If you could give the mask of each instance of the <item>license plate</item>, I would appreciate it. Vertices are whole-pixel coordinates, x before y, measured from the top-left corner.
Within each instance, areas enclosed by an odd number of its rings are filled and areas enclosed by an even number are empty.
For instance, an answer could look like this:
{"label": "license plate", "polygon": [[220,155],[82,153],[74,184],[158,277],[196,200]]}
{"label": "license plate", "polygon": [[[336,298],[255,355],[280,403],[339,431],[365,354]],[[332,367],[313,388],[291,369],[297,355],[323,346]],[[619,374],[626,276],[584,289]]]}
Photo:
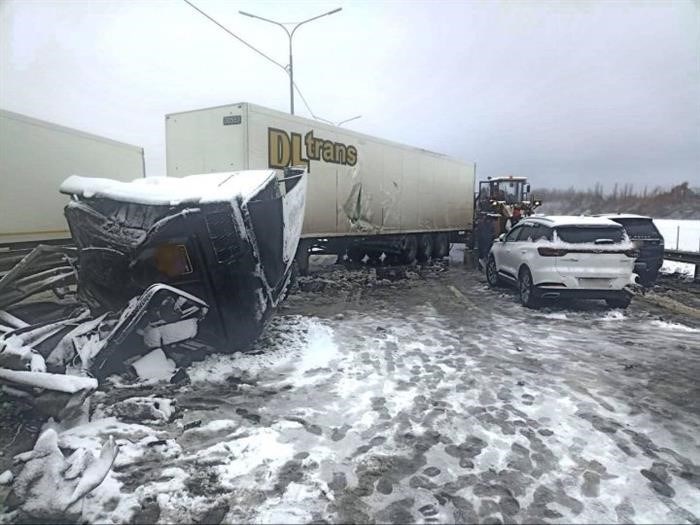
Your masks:
{"label": "license plate", "polygon": [[579,278],[579,283],[582,287],[587,288],[610,288],[610,279],[600,278]]}

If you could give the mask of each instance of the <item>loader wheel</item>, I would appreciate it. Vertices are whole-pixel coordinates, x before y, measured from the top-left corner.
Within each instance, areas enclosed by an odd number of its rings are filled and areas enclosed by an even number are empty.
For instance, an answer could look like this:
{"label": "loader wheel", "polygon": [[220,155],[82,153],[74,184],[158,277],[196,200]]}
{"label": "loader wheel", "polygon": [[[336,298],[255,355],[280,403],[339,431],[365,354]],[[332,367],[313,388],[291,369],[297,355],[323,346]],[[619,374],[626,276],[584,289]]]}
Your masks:
{"label": "loader wheel", "polygon": [[433,245],[433,257],[439,259],[446,257],[449,253],[449,241],[447,233],[439,233],[435,235]]}
{"label": "loader wheel", "polygon": [[486,276],[488,284],[492,287],[496,287],[501,286],[502,282],[498,272],[494,257],[490,255],[486,267]]}
{"label": "loader wheel", "polygon": [[518,282],[519,297],[522,305],[529,308],[533,308],[537,307],[539,303],[533,281],[531,273],[528,268],[523,268],[520,272]]}
{"label": "loader wheel", "polygon": [[401,262],[404,264],[411,264],[415,261],[418,249],[418,243],[416,237],[413,235],[407,235],[404,239],[403,246],[401,252]]}
{"label": "loader wheel", "polygon": [[433,239],[431,234],[423,234],[419,236],[418,242],[417,259],[421,262],[427,262],[431,258],[433,251]]}

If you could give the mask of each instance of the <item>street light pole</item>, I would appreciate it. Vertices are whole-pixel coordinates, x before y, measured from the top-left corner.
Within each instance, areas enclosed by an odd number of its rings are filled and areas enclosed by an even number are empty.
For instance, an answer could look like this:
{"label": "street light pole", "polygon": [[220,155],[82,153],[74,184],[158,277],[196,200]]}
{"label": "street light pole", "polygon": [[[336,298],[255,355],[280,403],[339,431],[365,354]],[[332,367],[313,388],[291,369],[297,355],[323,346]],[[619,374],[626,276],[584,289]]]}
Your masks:
{"label": "street light pole", "polygon": [[294,91],[293,68],[293,52],[292,43],[293,37],[297,29],[302,25],[317,19],[334,14],[342,10],[342,8],[338,8],[294,24],[291,31],[287,28],[285,24],[256,15],[242,11],[238,11],[242,15],[257,19],[280,26],[284,30],[288,37],[289,41],[289,60],[288,71],[290,83],[290,113],[294,115]]}

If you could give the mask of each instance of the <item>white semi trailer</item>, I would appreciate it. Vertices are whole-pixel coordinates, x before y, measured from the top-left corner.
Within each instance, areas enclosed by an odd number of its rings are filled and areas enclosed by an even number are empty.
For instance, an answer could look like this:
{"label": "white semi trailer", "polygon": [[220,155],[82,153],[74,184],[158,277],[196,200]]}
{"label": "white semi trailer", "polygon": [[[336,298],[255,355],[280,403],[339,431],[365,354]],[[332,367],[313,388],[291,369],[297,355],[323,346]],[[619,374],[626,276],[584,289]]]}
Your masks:
{"label": "white semi trailer", "polygon": [[439,154],[385,140],[247,103],[223,106],[166,115],[167,175],[176,177],[211,172],[303,166],[309,172],[306,210],[298,261],[303,270],[310,252],[347,254],[353,259],[380,257],[382,252],[406,261],[447,255],[450,242],[470,236],[472,232],[475,165]]}
{"label": "white semi trailer", "polygon": [[59,193],[58,188],[63,181],[71,175],[97,176],[126,181],[144,176],[144,154],[141,148],[4,110],[0,110],[0,247],[70,239],[70,234],[64,215],[64,208],[69,198]]}

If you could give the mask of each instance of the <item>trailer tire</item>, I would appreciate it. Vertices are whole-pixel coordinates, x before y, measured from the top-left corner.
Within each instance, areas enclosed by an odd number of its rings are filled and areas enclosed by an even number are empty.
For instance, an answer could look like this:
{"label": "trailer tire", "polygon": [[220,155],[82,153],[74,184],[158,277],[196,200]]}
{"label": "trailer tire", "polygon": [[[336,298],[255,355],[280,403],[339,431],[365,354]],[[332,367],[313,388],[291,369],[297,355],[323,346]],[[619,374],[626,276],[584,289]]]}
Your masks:
{"label": "trailer tire", "polygon": [[432,257],[440,259],[447,256],[449,253],[449,239],[447,233],[439,233],[434,236],[433,249]]}
{"label": "trailer tire", "polygon": [[367,259],[367,264],[371,266],[377,266],[381,265],[382,259],[381,260],[382,251],[374,250],[368,250],[367,253],[368,261]]}
{"label": "trailer tire", "polygon": [[347,249],[347,256],[350,261],[356,263],[361,263],[365,255],[365,250],[358,246],[353,246]]}
{"label": "trailer tire", "polygon": [[433,236],[430,234],[423,234],[419,236],[418,240],[417,259],[421,262],[425,262],[429,261],[432,256],[434,247],[433,240]]}
{"label": "trailer tire", "polygon": [[415,262],[418,250],[418,243],[415,235],[408,235],[403,238],[400,258],[403,264],[411,264]]}

